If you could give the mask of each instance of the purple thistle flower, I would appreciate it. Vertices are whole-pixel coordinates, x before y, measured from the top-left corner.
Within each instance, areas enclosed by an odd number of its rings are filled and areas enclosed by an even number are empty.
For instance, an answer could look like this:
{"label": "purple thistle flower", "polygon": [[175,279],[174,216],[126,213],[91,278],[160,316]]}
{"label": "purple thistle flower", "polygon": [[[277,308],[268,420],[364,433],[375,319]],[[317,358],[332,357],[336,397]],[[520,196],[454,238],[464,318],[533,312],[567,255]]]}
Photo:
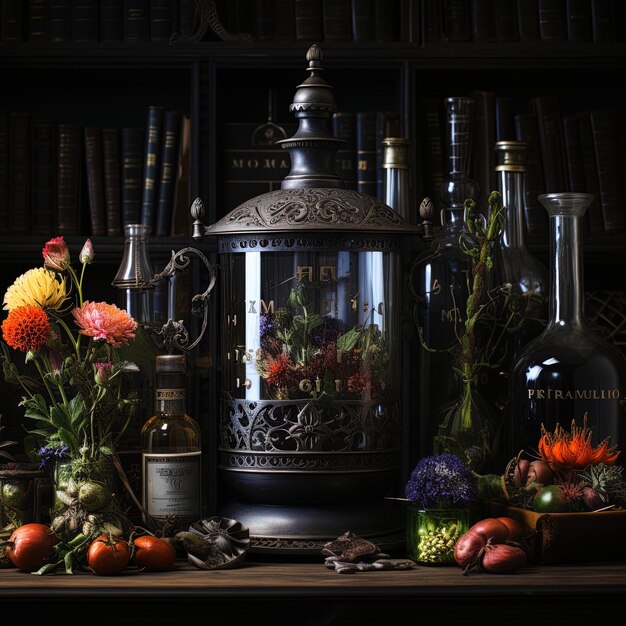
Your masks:
{"label": "purple thistle flower", "polygon": [[407,482],[405,492],[407,498],[422,508],[437,508],[468,507],[476,501],[478,496],[476,479],[468,467],[458,456],[445,453],[425,457],[418,462]]}

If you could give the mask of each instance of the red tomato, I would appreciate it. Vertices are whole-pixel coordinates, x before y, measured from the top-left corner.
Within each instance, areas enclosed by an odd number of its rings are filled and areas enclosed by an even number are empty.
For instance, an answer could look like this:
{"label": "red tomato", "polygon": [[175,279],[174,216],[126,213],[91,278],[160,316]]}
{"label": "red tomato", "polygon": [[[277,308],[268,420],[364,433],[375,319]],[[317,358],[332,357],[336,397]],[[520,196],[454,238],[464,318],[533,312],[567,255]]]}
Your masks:
{"label": "red tomato", "polygon": [[138,537],[133,541],[136,549],[134,557],[134,561],[138,567],[142,567],[149,571],[165,571],[170,569],[174,563],[176,558],[176,550],[167,540],[148,535]]}
{"label": "red tomato", "polygon": [[13,565],[24,571],[31,572],[36,571],[52,559],[54,552],[54,547],[58,541],[50,527],[39,523],[30,523],[17,528],[11,535],[7,543],[6,552]]}
{"label": "red tomato", "polygon": [[486,518],[472,525],[470,530],[479,535],[483,536],[486,543],[490,538],[492,543],[497,544],[504,543],[509,537],[509,530],[507,526],[500,521],[494,518]]}
{"label": "red tomato", "polygon": [[118,574],[128,565],[130,558],[130,548],[127,542],[117,537],[112,536],[102,535],[94,540],[90,545],[87,554],[87,563],[94,573],[100,575],[114,575]]}

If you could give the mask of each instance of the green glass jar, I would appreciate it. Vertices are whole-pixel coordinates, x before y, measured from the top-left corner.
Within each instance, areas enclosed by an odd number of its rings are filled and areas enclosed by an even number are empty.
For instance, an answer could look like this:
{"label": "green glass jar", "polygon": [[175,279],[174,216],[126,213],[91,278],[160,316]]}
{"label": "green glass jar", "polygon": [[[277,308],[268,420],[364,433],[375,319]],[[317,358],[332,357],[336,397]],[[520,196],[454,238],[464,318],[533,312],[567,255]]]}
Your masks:
{"label": "green glass jar", "polygon": [[449,564],[454,564],[454,544],[470,527],[470,508],[423,509],[412,503],[408,503],[406,509],[406,545],[408,556],[417,563],[428,565]]}

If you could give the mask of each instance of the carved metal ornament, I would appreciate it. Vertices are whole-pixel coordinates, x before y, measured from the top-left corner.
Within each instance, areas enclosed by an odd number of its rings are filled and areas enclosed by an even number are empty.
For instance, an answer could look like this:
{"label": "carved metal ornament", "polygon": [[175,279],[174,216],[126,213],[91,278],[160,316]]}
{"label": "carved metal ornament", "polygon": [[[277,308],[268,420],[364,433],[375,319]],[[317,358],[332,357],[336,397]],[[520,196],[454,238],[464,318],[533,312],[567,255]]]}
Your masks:
{"label": "carved metal ornament", "polygon": [[227,31],[222,24],[217,9],[216,2],[212,0],[193,0],[194,8],[194,25],[191,33],[187,34],[173,33],[170,38],[169,44],[174,45],[178,43],[187,42],[198,43],[204,38],[209,28],[223,41],[239,41],[247,43],[251,43],[253,39],[252,35],[247,33],[242,33],[232,34]]}
{"label": "carved metal ornament", "polygon": [[218,253],[269,252],[284,252],[328,250],[349,251],[369,251],[396,252],[398,248],[397,241],[389,237],[379,236],[374,233],[365,233],[366,236],[361,236],[358,232],[342,235],[330,233],[317,233],[305,232],[304,235],[288,234],[284,236],[275,236],[237,235],[226,237],[220,237],[218,245]]}
{"label": "carved metal ornament", "polygon": [[345,452],[388,452],[399,448],[400,425],[397,404],[393,402],[376,401],[368,405],[355,401],[335,401],[328,405],[313,401],[267,401],[223,400],[220,423],[220,441],[223,449],[231,451],[247,451],[267,453],[290,453],[295,457],[302,453]]}
{"label": "carved metal ornament", "polygon": [[176,252],[172,251],[172,257],[162,272],[154,276],[151,282],[155,283],[172,276],[188,267],[190,263],[189,254],[194,254],[204,263],[209,274],[209,283],[205,291],[192,297],[192,314],[202,318],[202,326],[197,338],[190,344],[189,334],[182,321],[169,320],[159,328],[149,327],[153,342],[159,347],[164,348],[171,354],[175,349],[185,352],[192,350],[201,340],[205,332],[208,321],[208,299],[217,279],[216,271],[202,252],[192,247],[186,247]]}
{"label": "carved metal ornament", "polygon": [[320,232],[363,231],[375,232],[381,234],[416,234],[415,226],[406,222],[393,210],[373,197],[353,190],[330,188],[310,188],[308,189],[283,189],[265,193],[246,201],[219,221],[205,229],[205,235],[262,234],[297,233],[303,230]]}

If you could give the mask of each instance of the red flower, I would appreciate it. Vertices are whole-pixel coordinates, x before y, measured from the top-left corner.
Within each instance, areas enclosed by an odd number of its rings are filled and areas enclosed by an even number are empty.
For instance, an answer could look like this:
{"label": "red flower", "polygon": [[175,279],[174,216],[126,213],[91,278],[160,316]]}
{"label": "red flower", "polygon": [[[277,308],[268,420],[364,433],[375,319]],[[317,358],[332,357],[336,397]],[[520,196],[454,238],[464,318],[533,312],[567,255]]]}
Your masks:
{"label": "red flower", "polygon": [[543,425],[541,429],[542,435],[539,442],[538,447],[542,459],[558,467],[566,469],[583,470],[588,466],[603,463],[609,465],[614,464],[620,453],[615,446],[610,447],[608,438],[604,440],[597,446],[592,445],[592,431],[587,426],[585,413],[582,427],[577,427],[574,419],[572,422],[570,432],[566,431],[557,423],[554,433],[547,432]]}
{"label": "red flower", "polygon": [[8,345],[17,350],[24,352],[40,349],[45,343],[50,332],[50,323],[47,314],[41,308],[31,305],[26,305],[12,309],[2,324],[2,331],[3,337]]}
{"label": "red flower", "polygon": [[267,369],[267,373],[266,380],[269,385],[276,385],[280,387],[286,387],[292,377],[293,371],[293,364],[289,356],[282,353],[274,358],[270,358]]}
{"label": "red flower", "polygon": [[49,269],[63,271],[67,267],[70,262],[70,255],[68,247],[62,236],[60,237],[53,238],[46,243],[42,251],[45,266]]}

